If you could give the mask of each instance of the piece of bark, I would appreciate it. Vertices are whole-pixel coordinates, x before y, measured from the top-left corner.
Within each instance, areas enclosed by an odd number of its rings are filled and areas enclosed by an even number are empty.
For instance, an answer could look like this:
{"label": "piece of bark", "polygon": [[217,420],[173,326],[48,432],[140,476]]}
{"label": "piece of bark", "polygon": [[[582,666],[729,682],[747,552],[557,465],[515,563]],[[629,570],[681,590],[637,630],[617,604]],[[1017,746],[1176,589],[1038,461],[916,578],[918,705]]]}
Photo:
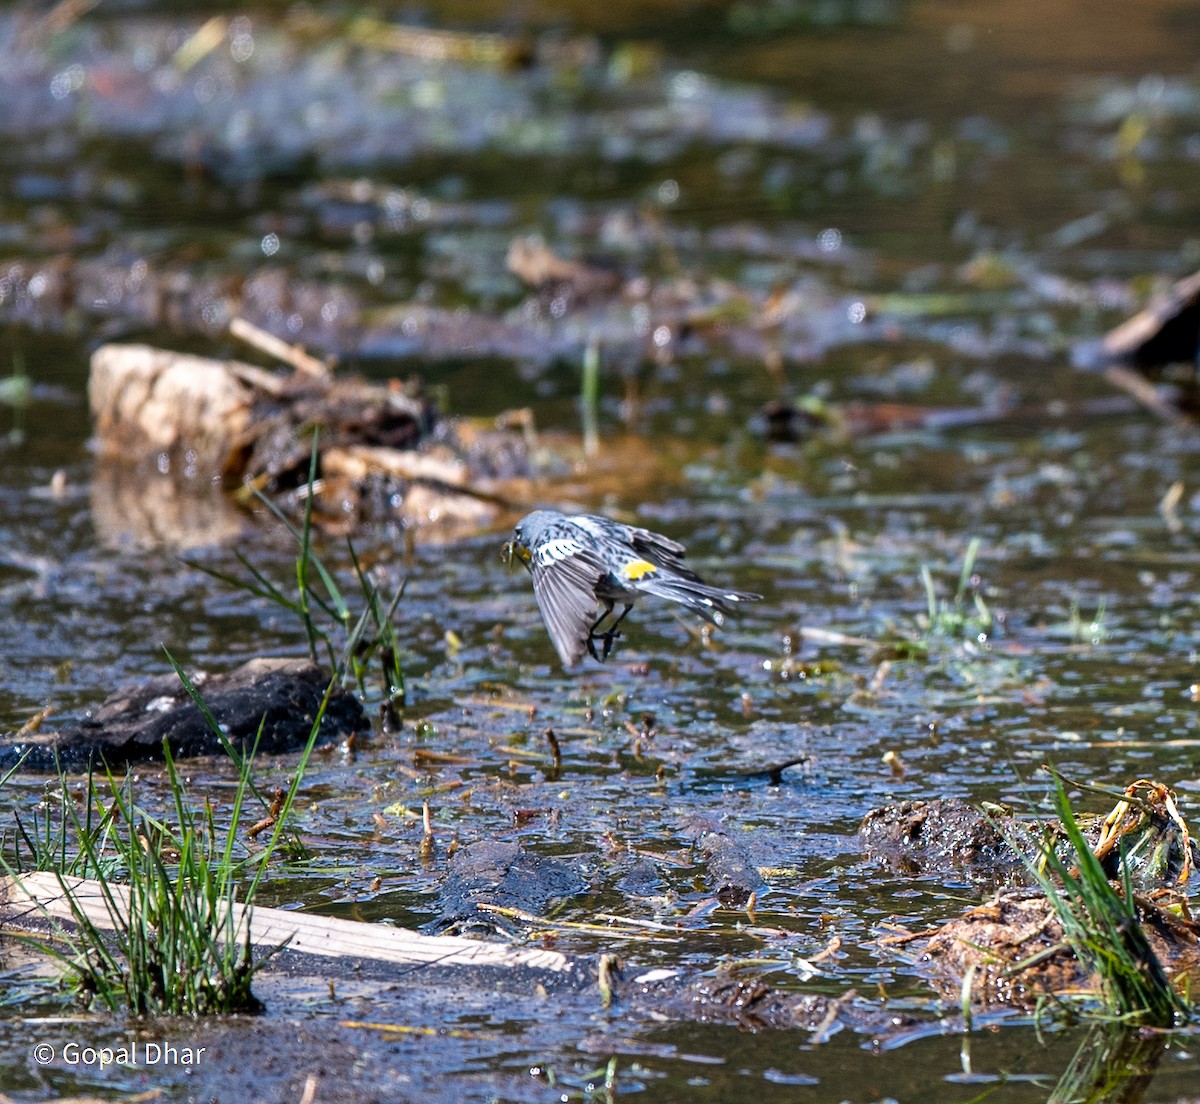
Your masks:
{"label": "piece of bark", "polygon": [[[97,452],[106,463],[126,469],[148,486],[169,482],[191,494],[211,490],[214,482],[250,498],[250,488],[275,497],[308,484],[315,428],[319,426],[315,523],[328,530],[397,518],[410,527],[460,536],[491,526],[511,499],[499,482],[526,484],[533,470],[524,437],[512,431],[477,431],[468,422],[444,419],[413,385],[297,372],[273,374],[238,362],[203,359],[138,345],[106,345],[93,354],[89,395],[95,424]],[[164,543],[187,547],[220,540],[230,532],[229,525],[191,531],[169,514],[158,524],[153,493],[143,510],[126,503],[111,525],[119,540],[126,530],[136,544]]]}
{"label": "piece of bark", "polygon": [[229,330],[232,336],[239,338],[264,353],[275,358],[301,372],[321,378],[327,377],[331,374],[328,364],[310,355],[300,345],[290,345],[282,339],[241,317],[231,319]]}

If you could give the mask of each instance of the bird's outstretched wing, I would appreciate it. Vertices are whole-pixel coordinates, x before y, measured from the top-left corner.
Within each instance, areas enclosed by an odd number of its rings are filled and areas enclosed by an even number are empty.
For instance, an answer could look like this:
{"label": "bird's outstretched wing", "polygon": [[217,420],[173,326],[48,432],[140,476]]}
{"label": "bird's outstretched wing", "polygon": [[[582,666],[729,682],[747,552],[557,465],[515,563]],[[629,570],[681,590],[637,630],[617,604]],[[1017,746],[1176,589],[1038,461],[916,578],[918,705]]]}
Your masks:
{"label": "bird's outstretched wing", "polygon": [[589,632],[596,618],[600,604],[596,594],[596,586],[607,572],[600,560],[573,540],[561,538],[544,543],[532,557],[530,565],[535,597],[550,637],[564,665],[573,666],[581,660],[586,649]]}

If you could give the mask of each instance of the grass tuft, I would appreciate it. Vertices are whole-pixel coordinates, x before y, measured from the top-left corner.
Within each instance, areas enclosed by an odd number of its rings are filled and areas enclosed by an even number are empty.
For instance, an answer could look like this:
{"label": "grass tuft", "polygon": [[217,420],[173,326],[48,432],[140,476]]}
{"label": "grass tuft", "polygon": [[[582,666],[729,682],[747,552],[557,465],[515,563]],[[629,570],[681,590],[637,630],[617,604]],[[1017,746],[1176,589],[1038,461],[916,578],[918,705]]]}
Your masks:
{"label": "grass tuft", "polygon": [[584,455],[589,461],[598,455],[599,445],[600,347],[598,338],[593,335],[589,338],[584,354],[581,375],[580,406]]}
{"label": "grass tuft", "polygon": [[[0,865],[14,879],[32,868],[54,872],[74,926],[70,931],[42,909],[54,938],[25,940],[61,963],[76,990],[92,1005],[144,1015],[250,1012],[262,1008],[251,990],[252,979],[278,947],[256,957],[249,937],[253,903],[272,856],[278,852],[303,853],[303,846],[289,827],[294,798],[316,743],[332,690],[350,670],[374,654],[381,654],[389,701],[403,700],[404,682],[391,620],[404,587],[386,606],[350,551],[367,605],[355,621],[332,577],[311,550],[311,511],[307,508],[302,529],[291,528],[301,546],[296,565],[299,599],[290,599],[247,563],[252,582],[241,587],[274,600],[301,615],[314,658],[321,642],[329,648],[334,673],[315,718],[291,784],[279,800],[268,800],[253,784],[254,749],[244,755],[230,743],[194,684],[168,651],[166,657],[238,770],[238,783],[226,824],[220,824],[208,798],[197,808],[178,771],[167,740],[163,744],[167,781],[167,812],[157,815],[137,801],[131,774],[119,780],[107,769],[98,783],[96,771],[88,774],[82,799],[77,802],[63,774],[50,811],[17,822],[0,843]],[[313,607],[325,609],[347,631],[339,656],[329,633],[318,625]],[[311,574],[321,578],[324,595],[312,588]],[[83,896],[95,887],[99,905]],[[315,442],[310,476],[315,476]],[[267,842],[251,852],[264,834]]]}
{"label": "grass tuft", "polygon": [[[255,956],[249,933],[254,899],[268,864],[283,839],[296,790],[315,745],[326,702],[322,703],[286,798],[272,816],[272,831],[264,846],[253,854],[240,842],[255,793],[251,777],[255,752],[240,757],[238,782],[226,825],[221,825],[209,799],[196,808],[164,739],[168,808],[157,815],[138,802],[131,774],[120,780],[107,770],[99,784],[89,772],[83,801],[77,806],[65,776],[60,776],[61,815],[54,829],[49,818],[34,831],[20,831],[14,839],[19,861],[3,865],[15,878],[32,867],[53,871],[69,908],[73,931],[42,912],[51,925],[53,940],[30,938],[26,941],[62,964],[70,985],[90,1005],[142,1015],[190,1015],[260,1011],[262,1006],[251,990],[252,979],[279,947]],[[79,878],[90,877],[100,904],[86,898]],[[234,910],[240,894],[244,905],[240,915]]]}
{"label": "grass tuft", "polygon": [[1044,841],[1039,861],[1030,862],[1030,869],[1054,909],[1067,940],[1082,964],[1100,980],[1100,995],[1106,1014],[1115,1019],[1151,1026],[1168,1027],[1191,1017],[1191,1008],[1167,978],[1139,920],[1129,864],[1123,850],[1119,857],[1121,891],[1114,889],[1102,865],[1081,832],[1061,780],[1055,777],[1055,810],[1074,852],[1077,865],[1072,869],[1055,853],[1052,840]]}
{"label": "grass tuft", "polygon": [[922,564],[920,572],[926,598],[926,624],[924,638],[926,645],[935,637],[957,638],[967,636],[981,643],[990,635],[994,624],[994,616],[978,586],[975,570],[981,543],[980,538],[974,537],[969,543],[963,560],[955,593],[952,600],[946,601],[938,596],[931,570],[927,564]]}
{"label": "grass tuft", "polygon": [[386,599],[364,569],[349,538],[346,543],[362,600],[362,611],[356,615],[333,574],[313,548],[312,514],[314,495],[311,491],[318,478],[318,435],[314,432],[302,521],[298,528],[277,504],[256,489],[256,497],[286,527],[297,543],[294,595],[272,581],[239,552],[234,552],[247,577],[241,578],[192,560],[184,560],[188,565],[253,596],[269,600],[297,618],[304,632],[312,662],[323,662],[353,684],[364,698],[369,698],[369,673],[372,663],[378,661],[382,687],[382,707],[389,720],[406,702],[405,677],[393,619],[408,580],[403,580],[393,594]]}

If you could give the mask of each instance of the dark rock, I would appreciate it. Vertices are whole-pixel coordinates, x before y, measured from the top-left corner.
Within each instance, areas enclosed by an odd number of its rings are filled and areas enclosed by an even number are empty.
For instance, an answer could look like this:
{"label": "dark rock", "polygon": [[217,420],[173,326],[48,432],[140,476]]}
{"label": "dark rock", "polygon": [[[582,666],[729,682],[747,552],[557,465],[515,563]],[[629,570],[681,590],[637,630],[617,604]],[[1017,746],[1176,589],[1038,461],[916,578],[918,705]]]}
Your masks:
{"label": "dark rock", "polygon": [[[922,874],[952,871],[975,878],[994,879],[999,876],[1024,878],[1024,862],[997,825],[996,820],[963,801],[953,798],[928,801],[908,801],[874,810],[865,817],[859,829],[859,836],[868,857],[908,874]],[[1016,831],[1019,827],[1009,818],[1003,818]]]}
{"label": "dark rock", "polygon": [[[112,768],[132,761],[162,758],[164,738],[168,740],[173,755],[181,757],[222,753],[222,744],[176,675],[170,674],[116,691],[84,721],[53,732],[0,740],[0,764],[13,764],[28,750],[25,766],[32,769],[77,768],[102,759]],[[261,725],[258,751],[273,754],[296,750],[306,743],[330,678],[329,671],[306,660],[279,658],[256,659],[224,675],[193,675],[193,683],[232,744],[246,751],[253,747]],[[333,691],[321,725],[321,740],[326,741],[366,728],[361,705],[353,694],[339,687]]]}

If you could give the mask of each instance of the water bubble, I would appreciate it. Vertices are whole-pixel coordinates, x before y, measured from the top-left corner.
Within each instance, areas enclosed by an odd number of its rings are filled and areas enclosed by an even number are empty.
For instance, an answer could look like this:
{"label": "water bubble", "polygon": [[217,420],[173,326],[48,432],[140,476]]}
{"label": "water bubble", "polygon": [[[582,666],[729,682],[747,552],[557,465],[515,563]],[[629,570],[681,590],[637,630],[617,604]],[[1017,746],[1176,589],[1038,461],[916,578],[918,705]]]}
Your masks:
{"label": "water bubble", "polygon": [[228,310],[223,303],[214,300],[210,300],[202,306],[200,313],[204,324],[213,329],[223,328],[228,323]]}
{"label": "water bubble", "polygon": [[234,35],[230,43],[230,53],[235,62],[242,63],[247,62],[254,53],[254,40],[252,35],[247,32]]}
{"label": "water bubble", "polygon": [[677,182],[671,178],[659,184],[657,191],[657,195],[659,202],[665,205],[673,204],[679,199],[680,193],[680,188]]}
{"label": "water bubble", "polygon": [[213,79],[209,77],[203,77],[197,81],[193,89],[193,93],[196,100],[201,104],[207,104],[213,101],[216,97],[218,90],[217,82]]}
{"label": "water bubble", "polygon": [[968,52],[975,44],[976,38],[976,31],[973,25],[965,23],[959,23],[950,27],[945,33],[944,40],[946,48],[949,52],[960,54]]}
{"label": "water bubble", "polygon": [[82,88],[86,75],[82,65],[74,64],[54,75],[51,80],[50,89],[52,96],[56,99],[63,99]]}
{"label": "water bubble", "polygon": [[261,250],[267,256],[272,256],[277,253],[280,247],[280,240],[276,234],[272,232],[264,236],[261,241]]}
{"label": "water bubble", "polygon": [[429,79],[423,79],[415,82],[411,89],[410,94],[414,106],[425,109],[435,109],[441,107],[445,98],[445,88],[441,82]]}
{"label": "water bubble", "polygon": [[839,229],[833,228],[828,228],[823,230],[818,234],[817,241],[818,247],[822,252],[831,253],[838,251],[842,243],[842,235]]}
{"label": "water bubble", "polygon": [[703,95],[709,83],[705,76],[697,72],[688,70],[677,73],[670,79],[670,92],[677,99],[696,99]]}

